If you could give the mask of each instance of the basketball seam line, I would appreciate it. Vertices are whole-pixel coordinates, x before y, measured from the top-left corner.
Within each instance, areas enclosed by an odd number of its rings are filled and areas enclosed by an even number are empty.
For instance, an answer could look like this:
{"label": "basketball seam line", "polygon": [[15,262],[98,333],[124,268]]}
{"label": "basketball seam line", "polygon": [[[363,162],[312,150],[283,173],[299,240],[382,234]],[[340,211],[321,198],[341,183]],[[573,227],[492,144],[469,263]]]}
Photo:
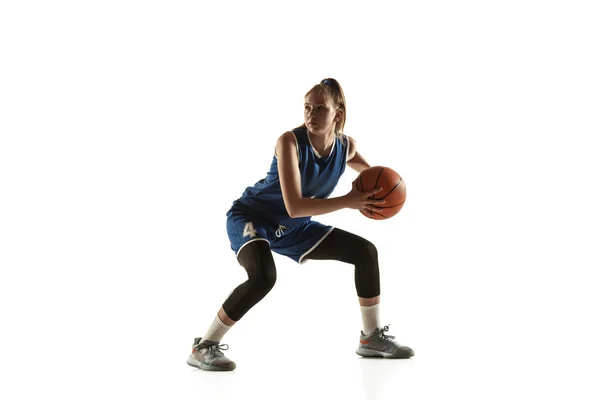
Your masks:
{"label": "basketball seam line", "polygon": [[[377,189],[378,185],[378,182],[383,171],[385,167],[382,167],[380,171],[376,180],[375,185],[373,189]],[[369,198],[371,199],[375,199],[374,195],[373,195]]]}
{"label": "basketball seam line", "polygon": [[386,198],[390,193],[392,193],[402,180],[402,178],[400,178],[400,179],[390,191],[384,196],[380,198],[373,198],[377,200],[382,200]]}
{"label": "basketball seam line", "polygon": [[395,205],[389,206],[377,206],[380,208],[390,208],[397,207],[403,205],[405,201],[402,201],[402,202]]}
{"label": "basketball seam line", "polygon": [[386,216],[382,214],[378,213],[374,211],[371,211],[372,214],[376,214],[380,216],[384,219],[387,219],[391,217],[387,216]]}

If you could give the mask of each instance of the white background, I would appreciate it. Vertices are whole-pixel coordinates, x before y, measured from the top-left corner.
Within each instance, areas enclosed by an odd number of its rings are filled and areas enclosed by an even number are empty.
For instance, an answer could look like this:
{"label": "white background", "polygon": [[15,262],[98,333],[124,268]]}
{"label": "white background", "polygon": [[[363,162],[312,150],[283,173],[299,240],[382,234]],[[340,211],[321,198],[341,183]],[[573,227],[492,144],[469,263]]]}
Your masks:
{"label": "white background", "polygon": [[[0,7],[0,311],[0,397],[8,399],[44,398],[201,398],[512,399],[551,398],[598,399],[598,346],[599,190],[600,31],[595,1],[492,1],[346,2],[339,1],[269,2],[125,1],[75,2],[4,1]],[[362,360],[355,355],[361,323],[351,265],[310,261],[302,266],[277,255],[278,279],[276,287],[227,334],[228,354],[239,366],[233,373],[213,374],[190,368],[185,363],[194,337],[203,335],[224,299],[246,276],[231,252],[225,229],[225,212],[244,189],[266,175],[278,135],[302,123],[303,95],[326,76],[338,79],[346,94],[348,112],[346,130],[370,164],[391,166],[404,177],[409,197],[401,213],[389,221],[371,221],[348,209],[315,218],[363,236],[378,245],[382,283],[381,321],[399,341],[416,349],[414,360]],[[346,194],[356,173],[349,169],[333,196]]]}

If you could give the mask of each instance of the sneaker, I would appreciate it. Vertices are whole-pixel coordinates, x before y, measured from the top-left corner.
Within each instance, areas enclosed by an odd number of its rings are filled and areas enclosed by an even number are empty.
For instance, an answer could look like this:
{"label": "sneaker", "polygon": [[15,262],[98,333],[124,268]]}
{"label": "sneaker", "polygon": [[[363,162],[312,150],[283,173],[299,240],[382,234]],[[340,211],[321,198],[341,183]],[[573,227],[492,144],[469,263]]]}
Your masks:
{"label": "sneaker", "polygon": [[389,325],[381,329],[377,327],[375,331],[367,337],[361,330],[360,344],[355,353],[361,356],[366,357],[400,358],[409,358],[414,356],[414,351],[408,347],[402,346],[392,339],[396,337],[384,334],[389,330]]}
{"label": "sneaker", "polygon": [[193,345],[192,354],[188,357],[187,364],[200,369],[210,371],[231,371],[236,368],[236,364],[224,356],[221,350],[229,350],[229,345],[220,345],[219,342],[207,341],[200,343],[201,338],[196,338]]}

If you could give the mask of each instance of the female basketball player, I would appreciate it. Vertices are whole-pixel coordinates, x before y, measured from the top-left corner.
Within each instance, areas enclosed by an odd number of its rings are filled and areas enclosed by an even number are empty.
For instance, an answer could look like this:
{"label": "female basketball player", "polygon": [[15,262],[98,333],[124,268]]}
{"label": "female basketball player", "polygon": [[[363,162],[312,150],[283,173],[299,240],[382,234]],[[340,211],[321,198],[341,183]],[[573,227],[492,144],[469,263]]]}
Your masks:
{"label": "female basketball player", "polygon": [[328,78],[315,85],[305,96],[304,125],[283,134],[278,139],[270,170],[266,177],[247,189],[233,204],[227,215],[227,230],[232,247],[240,264],[246,269],[248,280],[237,287],[224,302],[204,337],[195,339],[187,364],[204,370],[227,371],[235,369],[235,363],[224,356],[222,350],[228,350],[220,342],[226,332],[271,290],[276,280],[276,269],[271,251],[287,256],[301,264],[310,259],[325,260],[337,260],[355,265],[355,282],[363,323],[357,354],[366,357],[407,358],[414,356],[413,350],[394,341],[394,336],[386,335],[389,326],[381,327],[379,320],[380,286],[377,250],[372,243],[356,235],[312,220],[311,216],[325,214],[345,208],[379,211],[383,200],[369,200],[381,188],[365,193],[358,191],[354,182],[350,193],[340,197],[328,198],[337,184],[347,165],[359,172],[371,167],[357,151],[355,141],[342,133],[346,118],[346,104],[343,90],[335,79]]}

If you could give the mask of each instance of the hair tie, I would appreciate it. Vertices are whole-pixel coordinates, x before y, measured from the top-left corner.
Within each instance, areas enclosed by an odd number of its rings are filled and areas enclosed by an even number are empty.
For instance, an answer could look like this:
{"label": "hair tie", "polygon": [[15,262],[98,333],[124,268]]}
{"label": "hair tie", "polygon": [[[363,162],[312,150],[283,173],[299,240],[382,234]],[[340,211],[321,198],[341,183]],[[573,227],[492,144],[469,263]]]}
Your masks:
{"label": "hair tie", "polygon": [[323,84],[331,86],[332,84],[333,83],[329,80],[325,79],[326,80],[323,80],[322,84],[323,82]]}

